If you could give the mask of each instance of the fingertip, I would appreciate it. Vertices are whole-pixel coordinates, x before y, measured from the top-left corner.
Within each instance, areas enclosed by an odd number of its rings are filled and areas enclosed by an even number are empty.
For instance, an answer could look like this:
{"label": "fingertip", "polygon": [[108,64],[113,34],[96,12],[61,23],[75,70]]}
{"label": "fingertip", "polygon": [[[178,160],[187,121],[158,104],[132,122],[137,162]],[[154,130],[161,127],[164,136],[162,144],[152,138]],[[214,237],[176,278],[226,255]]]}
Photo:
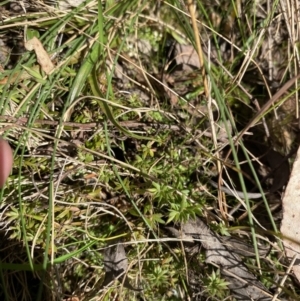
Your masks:
{"label": "fingertip", "polygon": [[13,164],[13,153],[11,148],[8,142],[1,137],[0,138],[0,187],[1,189],[4,185],[11,171]]}

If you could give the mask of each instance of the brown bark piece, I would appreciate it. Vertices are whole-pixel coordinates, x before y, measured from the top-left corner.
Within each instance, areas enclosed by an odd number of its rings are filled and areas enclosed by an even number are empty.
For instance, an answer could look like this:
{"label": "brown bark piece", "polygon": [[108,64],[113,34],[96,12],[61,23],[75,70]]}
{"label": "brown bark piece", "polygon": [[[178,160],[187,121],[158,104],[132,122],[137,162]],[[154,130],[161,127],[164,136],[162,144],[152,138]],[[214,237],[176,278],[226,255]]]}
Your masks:
{"label": "brown bark piece", "polygon": [[283,209],[283,217],[281,225],[281,232],[284,237],[283,240],[284,245],[286,254],[290,259],[295,256],[298,256],[296,263],[292,268],[295,275],[300,282],[300,267],[299,263],[300,255],[299,257],[300,249],[300,149],[299,147],[297,154],[296,160],[295,160],[289,182],[288,183],[282,203]]}

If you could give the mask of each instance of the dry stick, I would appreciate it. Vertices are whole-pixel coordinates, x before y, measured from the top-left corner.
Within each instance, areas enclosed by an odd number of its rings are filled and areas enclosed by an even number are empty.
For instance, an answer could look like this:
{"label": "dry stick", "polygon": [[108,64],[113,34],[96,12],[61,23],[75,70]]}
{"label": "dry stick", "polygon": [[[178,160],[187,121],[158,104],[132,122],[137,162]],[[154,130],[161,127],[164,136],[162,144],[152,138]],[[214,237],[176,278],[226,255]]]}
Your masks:
{"label": "dry stick", "polygon": [[[192,129],[188,127],[184,128],[180,126],[176,125],[163,124],[157,123],[148,123],[136,121],[132,121],[128,120],[129,121],[120,121],[119,123],[123,126],[129,128],[136,128],[140,127],[144,130],[151,129],[156,129],[178,131],[182,131],[183,128],[187,133],[191,133]],[[4,115],[0,115],[0,126],[4,126],[0,131],[1,132],[13,127],[24,126],[28,121],[28,117],[15,117]],[[102,125],[102,122],[91,122],[87,123],[71,122],[61,122],[62,126],[72,128],[72,130],[78,129],[84,131],[93,130],[98,127]],[[37,119],[32,123],[35,125],[41,125],[58,126],[60,121],[51,120],[47,120]],[[211,133],[201,132],[201,134],[207,137],[211,137]],[[45,128],[41,128],[41,130],[45,130]],[[111,125],[110,121],[108,125]],[[39,128],[35,129],[38,130]]]}
{"label": "dry stick", "polygon": [[[200,35],[195,14],[195,8],[193,2],[193,0],[188,0],[187,2],[189,11],[190,13],[192,24],[194,32],[195,40],[197,48],[198,58],[199,56],[200,69],[202,73],[205,95],[208,101],[208,109],[209,107],[211,102],[208,100],[212,99],[210,97],[210,92],[208,84],[208,82],[205,70],[203,53],[200,41]],[[225,197],[219,192],[218,202],[220,211],[225,220],[226,220],[227,210],[227,206]],[[213,125],[213,117],[211,113],[209,117],[210,121],[211,129],[213,142],[215,147],[217,146],[217,139],[215,129]],[[219,158],[219,154],[217,151],[216,156],[218,160],[217,161],[217,169],[220,174],[222,169]]]}
{"label": "dry stick", "polygon": [[287,270],[288,271],[286,271],[284,276],[279,284],[278,289],[277,287],[277,292],[273,297],[273,299],[271,301],[279,300],[277,298],[278,296],[281,292],[285,282],[290,273],[290,272],[293,267],[295,263],[298,258],[297,259],[298,255],[297,253],[296,253],[293,258]]}
{"label": "dry stick", "polygon": [[296,260],[298,259],[298,254],[296,253],[293,257],[287,270],[278,287],[277,286],[277,291],[274,295],[271,301],[276,301],[278,296],[281,292],[282,291],[282,287],[284,287],[284,284],[286,280],[290,273],[290,272],[294,265]]}
{"label": "dry stick", "polygon": [[[209,119],[211,127],[212,138],[214,143],[215,149],[217,145],[217,137],[216,132],[214,126],[214,122],[211,107],[211,102],[210,91],[208,85],[208,81],[206,75],[204,63],[203,53],[200,41],[200,35],[199,30],[197,24],[195,13],[195,5],[193,4],[193,0],[188,0],[187,2],[189,11],[190,13],[193,27],[195,39],[200,66],[200,70],[202,74],[202,76],[204,87],[205,96],[208,102]],[[223,195],[219,192],[218,192],[220,197],[218,198],[219,202],[219,207],[222,214],[225,219],[227,215],[223,212],[227,210],[223,208],[227,208],[226,204],[223,204],[221,195]],[[219,160],[217,162],[218,171],[221,171],[221,165]],[[216,155],[217,159],[218,159],[219,159],[219,154],[217,151]]]}
{"label": "dry stick", "polygon": [[200,69],[202,73],[202,76],[204,84],[204,89],[206,97],[207,99],[209,96],[209,91],[208,84],[205,71],[204,62],[203,53],[200,41],[200,35],[197,24],[195,14],[195,8],[193,2],[193,0],[188,0],[188,7],[190,14],[193,28],[194,32],[195,39],[197,50],[198,58],[199,56]]}
{"label": "dry stick", "polygon": [[235,141],[235,144],[239,143],[238,142],[242,137],[249,129],[250,128],[255,125],[255,124],[267,111],[272,105],[276,103],[285,92],[300,78],[300,73],[289,80],[274,94],[274,96],[269,99],[262,107],[259,112],[257,112],[254,116],[241,132],[240,132]]}

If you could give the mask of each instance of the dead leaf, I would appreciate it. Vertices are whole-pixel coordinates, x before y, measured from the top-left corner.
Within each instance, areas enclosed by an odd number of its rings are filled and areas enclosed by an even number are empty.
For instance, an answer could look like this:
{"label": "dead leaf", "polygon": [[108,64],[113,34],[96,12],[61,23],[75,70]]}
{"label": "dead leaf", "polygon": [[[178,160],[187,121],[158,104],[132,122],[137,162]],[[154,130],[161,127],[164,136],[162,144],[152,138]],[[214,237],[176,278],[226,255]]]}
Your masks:
{"label": "dead leaf", "polygon": [[[227,142],[228,140],[228,135],[231,135],[232,133],[232,125],[230,121],[229,120],[223,121],[220,120],[218,123],[219,128],[217,132],[217,140],[221,142]],[[225,123],[227,124],[227,129],[229,129],[229,132],[226,130]],[[218,109],[217,105],[216,107],[215,105],[216,109]]]}
{"label": "dead leaf", "polygon": [[[125,273],[126,273],[128,266],[128,259],[127,259],[124,247],[122,243],[118,243],[104,250],[104,266],[106,273],[103,285],[104,286],[108,285],[109,283],[118,278],[121,274]],[[125,285],[123,286],[127,288],[136,291],[141,291],[141,289],[137,289],[133,287],[130,283],[128,278],[127,278],[126,274],[124,274],[125,279],[124,281],[120,280]]]}
{"label": "dead leaf", "polygon": [[48,54],[45,50],[42,44],[39,40],[38,38],[34,37],[32,39],[28,40],[25,44],[25,48],[30,51],[34,50],[37,57],[37,60],[40,65],[42,69],[46,74],[50,74],[51,72],[54,68],[54,66]]}
{"label": "dead leaf", "polygon": [[172,233],[179,238],[200,240],[202,245],[206,250],[206,262],[214,265],[218,265],[222,274],[229,283],[228,286],[236,300],[268,301],[272,301],[272,297],[262,283],[258,281],[256,277],[251,273],[247,269],[239,255],[225,247],[218,235],[214,233],[209,228],[201,219],[197,218],[197,219],[189,221],[183,224],[180,231],[172,229]]}
{"label": "dead leaf", "polygon": [[62,10],[64,10],[69,9],[73,7],[77,7],[82,4],[83,1],[84,3],[84,0],[59,0],[58,3],[59,8]]}
{"label": "dead leaf", "polygon": [[[245,237],[244,239],[240,238],[236,238],[232,236],[223,236],[219,238],[221,239],[221,241],[226,247],[229,251],[232,251],[236,253],[241,256],[248,257],[255,257],[255,251],[253,245],[249,243],[245,242]],[[260,257],[266,257],[267,255],[270,251],[270,246],[258,245],[258,250]]]}
{"label": "dead leaf", "polygon": [[300,267],[299,263],[300,255],[299,257],[300,249],[300,149],[299,147],[297,154],[296,160],[295,160],[290,178],[286,189],[284,197],[282,201],[283,211],[283,217],[281,225],[281,232],[284,237],[283,240],[284,245],[286,254],[289,259],[292,259],[295,255],[298,256],[298,260],[296,260],[296,264],[292,268],[296,277],[300,282]]}
{"label": "dead leaf", "polygon": [[196,51],[192,45],[182,45],[177,43],[175,47],[174,56],[175,54],[175,60],[177,65],[182,65],[182,70],[187,71],[192,70],[191,66],[192,67],[197,69],[201,68],[200,67],[199,57]]}

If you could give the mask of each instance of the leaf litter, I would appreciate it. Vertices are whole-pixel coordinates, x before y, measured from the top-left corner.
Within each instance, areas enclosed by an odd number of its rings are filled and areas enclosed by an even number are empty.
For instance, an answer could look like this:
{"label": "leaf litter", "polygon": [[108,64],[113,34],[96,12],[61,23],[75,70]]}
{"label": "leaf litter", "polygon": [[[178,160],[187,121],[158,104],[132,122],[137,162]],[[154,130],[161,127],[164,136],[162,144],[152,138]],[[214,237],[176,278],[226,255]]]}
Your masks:
{"label": "leaf litter", "polygon": [[242,258],[231,248],[227,248],[228,242],[224,244],[219,236],[211,230],[209,228],[199,217],[194,220],[189,220],[181,225],[181,231],[171,227],[166,228],[176,237],[180,239],[187,239],[194,240],[194,242],[200,241],[202,246],[206,249],[206,263],[216,265],[220,268],[221,273],[228,282],[228,286],[231,291],[233,296],[238,300],[255,300],[264,301],[273,300],[271,294],[263,284],[251,273],[243,262]]}
{"label": "leaf litter", "polygon": [[[105,278],[102,286],[106,286],[113,281],[117,279],[122,283],[124,287],[134,291],[140,291],[143,289],[134,288],[130,283],[127,275],[126,274],[128,267],[128,261],[125,250],[124,246],[122,243],[114,241],[109,247],[105,249],[104,254],[104,258],[103,262],[104,264],[104,268],[106,272]],[[119,278],[124,275],[121,279]]]}

